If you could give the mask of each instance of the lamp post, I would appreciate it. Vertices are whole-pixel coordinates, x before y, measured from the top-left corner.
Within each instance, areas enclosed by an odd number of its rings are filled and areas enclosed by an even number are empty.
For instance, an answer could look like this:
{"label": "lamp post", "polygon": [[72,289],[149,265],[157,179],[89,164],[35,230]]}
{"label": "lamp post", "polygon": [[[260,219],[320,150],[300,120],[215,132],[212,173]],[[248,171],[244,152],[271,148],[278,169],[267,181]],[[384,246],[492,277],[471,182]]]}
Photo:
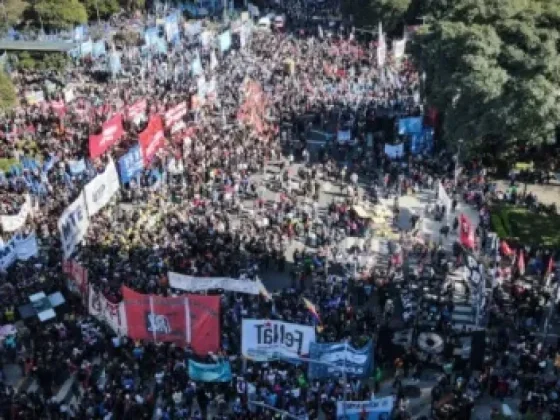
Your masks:
{"label": "lamp post", "polygon": [[461,147],[463,143],[463,141],[461,138],[458,142],[458,148],[455,162],[454,173],[454,182],[456,188],[457,184],[457,183],[460,166],[460,159]]}

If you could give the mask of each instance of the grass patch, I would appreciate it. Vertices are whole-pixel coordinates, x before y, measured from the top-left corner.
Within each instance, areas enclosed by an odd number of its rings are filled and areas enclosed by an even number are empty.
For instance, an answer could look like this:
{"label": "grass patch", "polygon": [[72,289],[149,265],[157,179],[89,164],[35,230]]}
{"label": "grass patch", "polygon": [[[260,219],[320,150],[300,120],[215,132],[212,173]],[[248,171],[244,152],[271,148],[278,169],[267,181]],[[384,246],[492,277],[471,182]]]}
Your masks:
{"label": "grass patch", "polygon": [[532,245],[540,245],[556,247],[560,246],[560,215],[550,215],[538,214],[525,208],[511,205],[500,205],[491,209],[491,222],[493,231],[501,238],[517,241],[523,244]]}

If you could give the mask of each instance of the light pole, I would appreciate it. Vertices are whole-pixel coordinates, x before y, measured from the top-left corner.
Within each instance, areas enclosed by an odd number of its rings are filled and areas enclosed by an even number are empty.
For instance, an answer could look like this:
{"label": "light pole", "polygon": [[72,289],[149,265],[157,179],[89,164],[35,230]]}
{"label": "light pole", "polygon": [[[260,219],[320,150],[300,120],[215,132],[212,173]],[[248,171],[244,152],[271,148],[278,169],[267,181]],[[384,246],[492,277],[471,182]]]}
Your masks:
{"label": "light pole", "polygon": [[457,183],[459,171],[460,167],[459,167],[461,148],[463,141],[461,138],[458,142],[458,148],[455,162],[454,175],[454,182],[456,188],[457,184]]}

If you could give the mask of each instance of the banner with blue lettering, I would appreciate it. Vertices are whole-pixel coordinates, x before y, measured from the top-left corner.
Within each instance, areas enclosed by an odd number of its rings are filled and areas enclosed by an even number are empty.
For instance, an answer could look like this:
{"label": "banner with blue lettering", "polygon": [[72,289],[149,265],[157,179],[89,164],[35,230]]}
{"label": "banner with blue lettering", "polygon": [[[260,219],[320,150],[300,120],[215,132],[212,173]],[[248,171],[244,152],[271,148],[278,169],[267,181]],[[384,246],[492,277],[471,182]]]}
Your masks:
{"label": "banner with blue lettering", "polygon": [[130,149],[127,153],[120,158],[118,162],[120,178],[122,183],[128,183],[135,175],[143,170],[144,164],[141,152],[140,146],[136,145]]}
{"label": "banner with blue lettering", "polygon": [[370,374],[373,363],[373,350],[371,341],[366,345],[358,350],[347,343],[311,343],[310,348],[310,359],[321,363],[310,362],[308,376],[311,379],[321,379],[331,377],[337,377],[346,372],[347,376],[352,377],[366,377]]}
{"label": "banner with blue lettering", "polygon": [[368,401],[337,401],[337,419],[342,420],[390,420],[394,404],[394,399],[393,395],[388,397],[378,398]]}
{"label": "banner with blue lettering", "polygon": [[231,34],[229,30],[224,32],[219,36],[220,51],[224,52],[230,49],[231,45]]}
{"label": "banner with blue lettering", "polygon": [[84,57],[88,55],[92,54],[93,48],[93,43],[90,38],[88,41],[81,43],[80,51],[81,57]]}
{"label": "banner with blue lettering", "polygon": [[231,367],[229,361],[222,361],[216,364],[209,364],[199,363],[189,359],[188,366],[189,377],[195,381],[206,382],[229,382],[232,378]]}
{"label": "banner with blue lettering", "polygon": [[101,40],[100,40],[93,44],[92,57],[96,58],[107,55],[106,54],[106,48],[105,41]]}
{"label": "banner with blue lettering", "polygon": [[403,118],[399,119],[398,126],[398,131],[399,135],[409,135],[417,133],[422,133],[423,129],[423,117],[409,117],[407,118]]}

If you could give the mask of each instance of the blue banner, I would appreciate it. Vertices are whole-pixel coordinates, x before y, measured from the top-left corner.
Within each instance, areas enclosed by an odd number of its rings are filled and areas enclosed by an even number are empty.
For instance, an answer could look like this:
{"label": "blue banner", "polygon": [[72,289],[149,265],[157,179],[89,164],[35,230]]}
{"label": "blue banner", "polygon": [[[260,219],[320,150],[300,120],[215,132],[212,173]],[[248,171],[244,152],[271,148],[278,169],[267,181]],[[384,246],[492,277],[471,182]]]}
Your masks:
{"label": "blue banner", "polygon": [[113,52],[109,57],[109,70],[113,76],[120,72],[121,70],[121,62],[119,54],[117,52]]}
{"label": "blue banner", "polygon": [[398,131],[399,135],[409,135],[413,134],[422,133],[423,129],[423,117],[410,117],[408,118],[403,118],[399,119],[398,126]]}
{"label": "blue banner", "polygon": [[191,71],[194,76],[198,76],[198,75],[202,74],[203,70],[201,60],[197,52],[195,59],[192,61],[191,66]]}
{"label": "blue banner", "polygon": [[172,42],[173,43],[179,40],[179,34],[178,17],[175,13],[165,18],[165,23],[164,27],[166,36],[168,42]]}
{"label": "blue banner", "polygon": [[101,40],[93,44],[92,55],[95,59],[96,58],[106,55],[106,50],[105,41]]}
{"label": "blue banner", "polygon": [[73,175],[78,175],[86,171],[86,164],[84,159],[83,158],[80,160],[72,160],[68,162],[70,173]]}
{"label": "blue banner", "polygon": [[376,398],[370,401],[337,401],[337,419],[342,420],[390,420],[394,404],[394,399],[393,395],[388,397],[380,398]]}
{"label": "blue banner", "polygon": [[231,367],[229,361],[225,361],[215,364],[205,364],[196,362],[190,359],[188,365],[188,370],[190,378],[196,381],[205,382],[228,382],[232,380]]}
{"label": "blue banner", "polygon": [[434,130],[429,127],[425,127],[421,133],[415,133],[411,135],[411,154],[431,153],[433,149],[433,142]]}
{"label": "blue banner", "polygon": [[373,363],[373,348],[371,340],[367,345],[360,349],[356,349],[346,343],[310,343],[310,349],[309,358],[320,363],[310,362],[308,376],[311,379],[319,379],[331,377],[337,377],[346,372],[347,376],[352,377],[365,377],[369,375],[371,371]]}
{"label": "blue banner", "polygon": [[128,183],[135,175],[143,170],[144,164],[140,148],[138,145],[131,147],[128,152],[119,159],[118,163],[121,180],[122,183]]}
{"label": "blue banner", "polygon": [[229,30],[221,34],[220,33],[219,39],[220,49],[223,53],[224,52],[230,49],[231,45],[231,34]]}

